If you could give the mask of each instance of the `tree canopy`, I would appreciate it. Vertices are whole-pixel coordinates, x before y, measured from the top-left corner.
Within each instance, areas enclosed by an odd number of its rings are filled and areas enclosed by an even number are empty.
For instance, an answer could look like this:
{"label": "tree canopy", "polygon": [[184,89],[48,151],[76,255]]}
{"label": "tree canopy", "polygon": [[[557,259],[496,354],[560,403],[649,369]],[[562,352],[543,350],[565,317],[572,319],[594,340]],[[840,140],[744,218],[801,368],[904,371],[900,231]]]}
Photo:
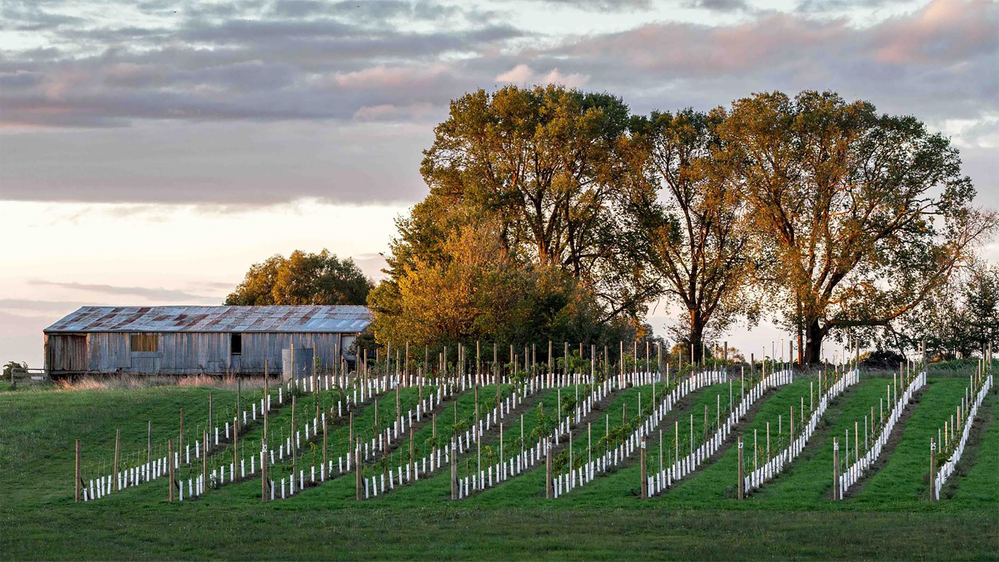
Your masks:
{"label": "tree canopy", "polygon": [[675,114],[655,112],[649,117],[634,120],[632,143],[640,163],[632,170],[638,179],[632,198],[632,215],[637,217],[643,257],[657,276],[662,294],[681,305],[689,316],[677,327],[678,339],[687,347],[693,343],[695,361],[700,361],[707,330],[713,335],[729,327],[739,314],[753,311],[747,297],[749,276],[752,272],[751,237],[746,226],[746,210],[728,156],[715,130],[722,121],[721,112],[703,113],[687,110]]}
{"label": "tree canopy", "polygon": [[372,285],[350,257],[342,260],[324,248],[320,253],[308,253],[295,250],[287,259],[278,254],[251,266],[244,279],[226,299],[225,305],[316,305],[365,304]]}
{"label": "tree canopy", "polygon": [[797,331],[805,362],[819,361],[822,340],[831,330],[862,326],[884,326],[919,303],[931,290],[944,282],[957,264],[968,259],[976,241],[995,226],[995,216],[971,207],[975,191],[969,178],[961,174],[959,153],[944,136],[928,132],[924,124],[913,117],[878,114],[872,104],[861,101],[848,103],[835,93],[806,91],[792,98],[780,92],[759,94],[736,101],[718,128],[720,138],[732,155],[743,196],[752,209],[751,230],[767,250],[770,287],[783,298],[782,315],[789,327]]}
{"label": "tree canopy", "polygon": [[[643,319],[650,304],[660,298],[685,310],[675,339],[698,358],[708,339],[742,318],[752,324],[765,310],[796,333],[802,361],[819,362],[824,338],[853,330],[889,332],[917,307],[945,302],[948,280],[999,225],[995,213],[973,207],[975,189],[962,171],[958,150],[914,117],[881,114],[867,101],[847,101],[833,92],[759,93],[707,112],[687,110],[634,115],[619,97],[553,86],[526,88],[510,86],[493,92],[475,91],[452,101],[447,119],[438,125],[419,169],[430,192],[397,222],[398,236],[391,241],[384,279],[374,288],[349,258],[342,261],[328,252],[275,256],[252,266],[227,304],[368,304],[375,314],[374,333],[380,342],[442,343],[477,340],[521,344],[548,340],[600,345],[650,335]],[[967,324],[976,346],[992,337],[995,281],[983,273],[966,295]]]}
{"label": "tree canopy", "polygon": [[[481,90],[452,101],[449,118],[435,129],[435,141],[426,153],[420,170],[431,192],[405,217],[398,220],[399,237],[392,242],[387,271],[390,277],[374,290],[369,301],[376,315],[375,331],[379,339],[425,339],[431,329],[438,337],[460,339],[488,336],[513,343],[563,338],[591,342],[604,335],[637,326],[645,305],[655,293],[650,279],[624,241],[629,233],[620,217],[625,208],[622,156],[629,115],[627,107],[616,97],[551,87],[527,89],[508,87],[491,94]],[[446,298],[454,309],[440,310]]]}

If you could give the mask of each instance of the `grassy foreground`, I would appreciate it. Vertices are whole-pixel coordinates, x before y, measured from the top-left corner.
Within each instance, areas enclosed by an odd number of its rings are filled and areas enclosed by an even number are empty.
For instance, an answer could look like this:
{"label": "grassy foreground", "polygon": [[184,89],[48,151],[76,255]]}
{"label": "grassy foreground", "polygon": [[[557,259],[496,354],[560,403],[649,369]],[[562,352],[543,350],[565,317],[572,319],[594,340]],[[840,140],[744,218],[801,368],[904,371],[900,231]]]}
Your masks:
{"label": "grassy foreground", "polygon": [[[83,439],[85,467],[113,456],[114,428],[120,428],[128,451],[145,446],[147,420],[153,421],[154,437],[173,433],[181,406],[193,428],[205,417],[207,389],[179,387],[110,391],[24,391],[0,393],[0,559],[356,559],[360,558],[447,559],[824,559],[837,558],[999,560],[999,426],[993,415],[999,396],[991,393],[983,407],[966,458],[949,485],[948,498],[934,505],[925,499],[923,442],[962,393],[962,377],[932,377],[887,464],[854,498],[838,504],[826,500],[828,440],[870,405],[882,383],[863,383],[830,406],[827,424],[813,438],[815,445],[788,472],[745,503],[727,497],[734,482],[734,448],[664,497],[641,503],[633,494],[637,487],[632,466],[561,500],[545,501],[539,487],[544,475],[530,474],[462,502],[452,503],[440,492],[446,477],[357,505],[351,478],[339,478],[286,501],[260,504],[258,480],[227,486],[196,502],[166,503],[166,480],[138,486],[93,503],[73,503],[73,441]],[[765,422],[798,398],[803,387],[797,383],[765,401],[749,427]],[[225,391],[214,390],[216,405],[235,398]]]}

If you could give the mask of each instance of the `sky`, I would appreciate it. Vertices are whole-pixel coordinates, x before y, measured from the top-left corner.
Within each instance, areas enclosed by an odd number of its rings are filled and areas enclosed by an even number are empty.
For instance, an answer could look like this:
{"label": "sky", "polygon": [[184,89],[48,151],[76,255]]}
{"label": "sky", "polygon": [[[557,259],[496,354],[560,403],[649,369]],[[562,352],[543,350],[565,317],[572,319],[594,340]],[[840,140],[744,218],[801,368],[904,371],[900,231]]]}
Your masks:
{"label": "sky", "polygon": [[[3,0],[0,11],[0,361],[16,360],[42,366],[42,329],[82,305],[220,304],[252,263],[297,249],[351,256],[371,278],[378,279],[396,219],[427,193],[418,165],[452,99],[480,88],[553,83],[619,95],[635,113],[691,107],[704,111],[760,91],[835,90],[848,100],[865,99],[887,113],[913,115],[950,137],[978,191],[979,206],[999,207],[999,2],[953,0],[704,0],[378,1],[256,0],[215,2],[175,0]],[[782,336],[770,325],[748,331],[739,326],[728,335],[729,344],[751,352]],[[667,302],[649,310],[652,327],[660,332],[672,315]],[[990,261],[999,262],[999,243],[982,249]]]}

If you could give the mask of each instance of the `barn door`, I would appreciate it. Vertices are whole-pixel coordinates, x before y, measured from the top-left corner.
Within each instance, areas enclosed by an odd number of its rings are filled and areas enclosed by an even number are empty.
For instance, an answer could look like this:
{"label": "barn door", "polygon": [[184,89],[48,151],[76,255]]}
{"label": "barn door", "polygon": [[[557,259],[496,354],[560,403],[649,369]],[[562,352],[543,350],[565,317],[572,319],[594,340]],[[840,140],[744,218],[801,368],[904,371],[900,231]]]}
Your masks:
{"label": "barn door", "polygon": [[51,371],[82,372],[88,371],[87,352],[87,336],[83,334],[76,334],[72,335],[50,335],[48,343],[49,363]]}

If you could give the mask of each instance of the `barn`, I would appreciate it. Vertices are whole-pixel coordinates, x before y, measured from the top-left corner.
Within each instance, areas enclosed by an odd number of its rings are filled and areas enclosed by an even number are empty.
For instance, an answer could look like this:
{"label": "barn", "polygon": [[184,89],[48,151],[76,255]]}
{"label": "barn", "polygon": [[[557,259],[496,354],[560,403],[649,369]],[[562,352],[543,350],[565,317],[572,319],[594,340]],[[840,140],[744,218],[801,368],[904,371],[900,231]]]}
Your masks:
{"label": "barn", "polygon": [[[312,357],[317,357],[321,366],[341,365],[341,361],[354,362],[353,347],[357,337],[371,324],[372,316],[366,307],[349,305],[329,306],[173,306],[125,307],[85,306],[63,318],[44,330],[44,361],[46,371],[51,375],[94,373],[124,373],[178,375],[205,374],[259,374],[264,372],[266,361],[271,374],[280,371],[289,376],[287,364],[297,365],[296,371],[312,363]],[[296,360],[290,363],[292,349]]]}

